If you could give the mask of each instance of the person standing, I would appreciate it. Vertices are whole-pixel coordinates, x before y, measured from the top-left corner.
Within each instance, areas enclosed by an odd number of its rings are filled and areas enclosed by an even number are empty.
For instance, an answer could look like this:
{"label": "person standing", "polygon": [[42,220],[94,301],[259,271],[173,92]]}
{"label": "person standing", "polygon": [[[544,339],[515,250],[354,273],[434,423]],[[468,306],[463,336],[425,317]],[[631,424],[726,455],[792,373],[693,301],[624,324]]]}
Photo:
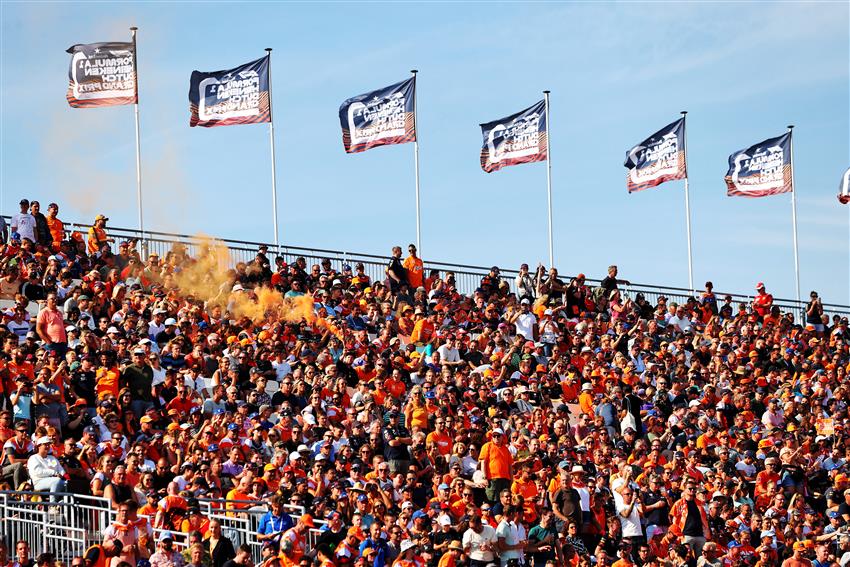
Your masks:
{"label": "person standing", "polygon": [[61,248],[61,243],[65,238],[64,224],[61,220],[57,218],[59,208],[56,203],[49,203],[47,211],[46,221],[52,240],[52,248],[54,252],[59,252]]}
{"label": "person standing", "polygon": [[236,557],[236,552],[232,541],[222,534],[221,523],[216,519],[211,519],[209,526],[209,538],[204,541],[204,545],[210,557],[212,567],[222,567],[228,561]]}
{"label": "person standing", "polygon": [[511,503],[505,509],[502,519],[496,529],[496,548],[499,553],[500,563],[501,567],[517,567],[521,564],[521,560],[526,544],[526,535],[524,527],[517,521],[519,513],[519,509]]}
{"label": "person standing", "polygon": [[389,465],[392,474],[406,474],[411,459],[409,447],[413,442],[412,438],[407,428],[399,423],[399,412],[395,410],[391,410],[387,415],[388,424],[382,434],[384,445],[384,455]]}
{"label": "person standing", "polygon": [[528,534],[528,539],[529,543],[527,549],[530,554],[534,567],[544,567],[548,561],[555,561],[556,557],[555,546],[559,545],[558,538],[558,533],[554,524],[552,510],[543,509],[541,515],[539,524],[531,528]]}
{"label": "person standing", "polygon": [[488,482],[486,490],[486,497],[492,503],[496,502],[502,490],[509,489],[513,475],[513,457],[504,440],[504,431],[500,428],[494,428],[491,434],[491,440],[483,445],[479,454],[479,466]]}
{"label": "person standing", "polygon": [[552,510],[558,521],[557,530],[562,533],[570,523],[574,523],[578,526],[583,526],[583,518],[581,506],[581,495],[573,486],[568,462],[564,461],[559,464],[559,471],[561,484],[559,489],[552,496]]}
{"label": "person standing", "polygon": [[402,263],[401,258],[402,251],[400,246],[394,246],[392,249],[392,255],[385,271],[387,278],[387,282],[390,289],[393,294],[397,293],[403,284],[407,284],[407,272]]}
{"label": "person standing", "polygon": [[121,541],[122,547],[121,553],[111,558],[106,567],[117,567],[121,562],[126,561],[131,565],[135,565],[137,560],[141,558],[139,546],[139,531],[130,519],[130,514],[131,506],[135,506],[135,501],[128,500],[120,503],[117,508],[116,520],[103,530],[104,541],[117,540]]}
{"label": "person standing", "polygon": [[40,338],[44,343],[45,350],[58,353],[59,357],[64,357],[67,350],[67,336],[64,323],[64,318],[62,313],[57,307],[57,300],[55,292],[51,292],[47,294],[45,305],[39,312],[36,321],[36,332]]}
{"label": "person standing", "polygon": [[682,498],[673,505],[670,511],[672,523],[670,530],[675,536],[682,536],[684,544],[693,550],[694,556],[699,557],[706,542],[710,535],[710,530],[705,510],[696,500],[696,484],[691,481],[687,481]]}
{"label": "person standing", "polygon": [[25,237],[34,243],[37,242],[36,235],[36,221],[29,211],[30,202],[26,199],[20,200],[20,212],[12,216],[10,221],[12,233],[17,233],[22,241]]}
{"label": "person standing", "polygon": [[[413,243],[408,246],[409,256],[404,260],[403,265],[406,271],[407,281],[412,290],[423,286],[424,281],[423,266],[423,262],[417,255],[417,248]],[[426,294],[431,290],[425,290]]]}
{"label": "person standing", "polygon": [[469,567],[485,567],[495,560],[495,553],[496,533],[494,528],[488,524],[484,523],[480,515],[474,514],[469,521],[469,527],[463,536],[463,542],[462,542],[464,553],[469,558]]}
{"label": "person standing", "polygon": [[623,539],[637,545],[643,537],[643,533],[641,525],[641,520],[643,515],[642,508],[639,497],[632,486],[626,485],[620,492],[622,499],[617,506],[617,512],[621,527],[621,534]]}
{"label": "person standing", "polygon": [[143,416],[148,409],[153,407],[152,389],[153,381],[153,368],[148,364],[146,350],[138,348],[133,351],[132,364],[128,365],[124,370],[122,374],[122,382],[126,383],[132,395],[131,408],[136,416]]}
{"label": "person standing", "polygon": [[30,213],[35,220],[35,228],[36,244],[47,248],[52,249],[53,240],[46,217],[40,211],[40,203],[37,201],[31,201]]}

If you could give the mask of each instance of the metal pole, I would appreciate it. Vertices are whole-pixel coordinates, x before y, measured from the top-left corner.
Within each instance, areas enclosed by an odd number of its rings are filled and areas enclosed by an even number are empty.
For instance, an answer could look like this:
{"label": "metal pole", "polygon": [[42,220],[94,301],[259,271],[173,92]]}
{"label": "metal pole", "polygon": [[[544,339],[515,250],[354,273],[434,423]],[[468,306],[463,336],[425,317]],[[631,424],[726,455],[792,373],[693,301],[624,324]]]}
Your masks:
{"label": "metal pole", "polygon": [[[684,144],[684,151],[686,171],[685,183],[684,187],[685,199],[686,224],[687,236],[688,268],[688,274],[689,288],[692,294],[695,292],[694,286],[692,260],[692,244],[691,221],[689,198],[689,173],[687,170],[687,127],[685,123]],[[686,120],[687,111],[681,111],[684,120]]]}
{"label": "metal pole", "polygon": [[550,268],[554,266],[553,226],[552,199],[551,170],[551,160],[550,141],[551,137],[550,122],[550,104],[549,100],[550,90],[544,90],[545,109],[546,117],[546,126],[547,182],[548,221],[548,234],[549,260]]}
{"label": "metal pole", "polygon": [[140,126],[138,96],[138,81],[137,58],[138,54],[137,47],[137,27],[130,27],[134,51],[133,60],[136,100],[134,105],[135,125],[136,162],[137,184],[137,197],[138,219],[139,230],[141,234],[143,250],[144,251],[146,245],[145,243],[143,217],[142,194],[141,171],[140,148]]}
{"label": "metal pole", "polygon": [[798,309],[802,309],[800,289],[799,263],[798,254],[798,241],[797,230],[796,207],[796,185],[794,179],[793,150],[793,139],[792,132],[795,125],[788,125],[789,144],[791,163],[792,188],[791,195],[792,213],[793,235],[794,259],[796,294],[796,298],[798,305]]}
{"label": "metal pole", "polygon": [[416,77],[419,70],[413,69],[410,71],[414,80],[413,112],[414,116],[414,151],[415,173],[415,197],[416,219],[416,235],[417,249],[420,256],[422,256],[421,237],[420,208],[420,188],[419,157],[418,130],[416,90]]}
{"label": "metal pole", "polygon": [[274,243],[277,255],[280,255],[278,219],[276,182],[275,138],[274,133],[272,103],[272,85],[271,62],[271,56],[272,48],[267,48],[264,50],[268,53],[269,65],[268,73],[269,83],[268,87],[269,91],[269,129],[271,156],[272,197],[273,226],[274,230]]}

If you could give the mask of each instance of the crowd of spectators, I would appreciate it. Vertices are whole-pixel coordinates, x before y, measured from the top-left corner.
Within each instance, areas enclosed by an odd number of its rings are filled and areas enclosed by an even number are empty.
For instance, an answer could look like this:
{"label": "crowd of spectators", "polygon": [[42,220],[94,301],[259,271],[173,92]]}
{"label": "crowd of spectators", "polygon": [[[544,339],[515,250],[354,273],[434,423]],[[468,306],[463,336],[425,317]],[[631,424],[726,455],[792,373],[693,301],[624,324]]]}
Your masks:
{"label": "crowd of spectators", "polygon": [[[235,264],[220,284],[223,300],[214,302],[178,286],[179,276],[198,262],[179,244],[162,258],[133,241],[114,242],[101,214],[87,235],[66,232],[54,203],[43,216],[37,202],[21,201],[21,212],[12,217],[0,256],[0,300],[8,302],[0,328],[0,481],[3,489],[36,492],[59,509],[64,492],[107,498],[118,519],[103,531],[103,541],[69,563],[73,567],[231,567],[251,565],[251,549],[233,545],[217,520],[204,517],[199,500],[211,500],[229,516],[263,511],[256,534],[268,567],[483,567],[799,565],[850,564],[850,481],[847,372],[850,361],[847,316],[827,316],[815,291],[803,313],[782,313],[761,282],[751,304],[716,296],[712,286],[681,303],[626,294],[615,265],[598,287],[588,286],[583,274],[564,281],[555,269],[522,267],[512,283],[494,266],[469,296],[458,292],[453,274],[424,269],[415,247],[393,249],[383,277],[372,281],[361,264],[286,262],[260,247],[253,262]],[[234,298],[259,296],[260,288],[275,289],[286,299],[312,296],[313,314],[298,321],[233,315]],[[31,567],[30,542],[0,542],[0,567]],[[54,567],[50,549],[37,549],[39,567]],[[176,533],[190,534],[185,552],[175,551]]]}

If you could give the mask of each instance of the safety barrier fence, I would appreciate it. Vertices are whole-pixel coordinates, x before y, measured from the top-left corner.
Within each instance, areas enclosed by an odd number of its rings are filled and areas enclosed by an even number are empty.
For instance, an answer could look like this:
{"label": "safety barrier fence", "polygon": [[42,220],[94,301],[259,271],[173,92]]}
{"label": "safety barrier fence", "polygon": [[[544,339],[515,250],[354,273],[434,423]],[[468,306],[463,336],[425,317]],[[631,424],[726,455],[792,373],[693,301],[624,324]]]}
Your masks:
{"label": "safety barrier fence", "polygon": [[[89,546],[103,542],[102,531],[116,520],[116,513],[108,499],[71,493],[51,494],[53,501],[48,501],[48,494],[44,492],[7,492],[0,492],[0,537],[13,551],[15,542],[22,540],[28,542],[34,555],[44,552],[51,552],[61,561],[70,562],[73,557],[82,555]],[[231,539],[235,547],[244,543],[250,546],[255,564],[262,560],[262,542],[258,538],[258,530],[262,517],[269,511],[265,502],[198,499],[202,517],[220,522],[223,535]],[[153,528],[153,542],[158,541],[162,531],[169,530],[174,537],[174,548],[180,552],[187,547],[190,534],[167,528]],[[310,530],[307,539],[308,549],[312,549],[321,532],[323,521],[316,519],[316,528]],[[304,512],[304,507],[287,505],[283,508],[296,521]]]}
{"label": "safety barrier fence", "polygon": [[[373,281],[383,281],[386,277],[385,270],[389,256],[298,246],[281,246],[277,250],[273,244],[222,238],[214,239],[227,246],[233,263],[241,262],[248,263],[254,259],[260,246],[268,246],[270,259],[280,256],[288,263],[294,262],[298,257],[303,257],[308,265],[318,264],[325,259],[330,260],[333,268],[340,271],[344,263],[353,267],[358,261],[363,263],[365,272]],[[108,227],[108,233],[117,243],[124,240],[135,240],[141,245],[140,249],[145,255],[155,253],[164,258],[178,243],[184,246],[192,256],[213,239],[209,237],[152,231],[141,232],[134,229]],[[450,272],[455,276],[456,287],[461,293],[471,294],[480,286],[481,278],[488,274],[489,267],[427,260],[424,264],[426,274],[433,270],[438,270],[444,275]],[[698,297],[699,291],[679,287],[637,283],[625,286],[624,291],[633,298],[638,293],[642,293],[650,303],[655,304],[661,296],[679,303],[686,302],[689,297]],[[791,311],[799,318],[804,312],[807,302],[798,302],[793,299],[775,298],[773,303],[785,311]],[[850,305],[823,303],[824,311],[830,315],[850,315]],[[717,297],[731,296],[734,304],[752,302],[754,295],[714,291]],[[514,292],[517,270],[501,267],[501,275]],[[67,223],[68,229],[86,235],[90,225],[77,223]],[[589,286],[599,286],[601,280],[588,278],[585,283]],[[562,280],[569,281],[572,276],[561,275]]]}

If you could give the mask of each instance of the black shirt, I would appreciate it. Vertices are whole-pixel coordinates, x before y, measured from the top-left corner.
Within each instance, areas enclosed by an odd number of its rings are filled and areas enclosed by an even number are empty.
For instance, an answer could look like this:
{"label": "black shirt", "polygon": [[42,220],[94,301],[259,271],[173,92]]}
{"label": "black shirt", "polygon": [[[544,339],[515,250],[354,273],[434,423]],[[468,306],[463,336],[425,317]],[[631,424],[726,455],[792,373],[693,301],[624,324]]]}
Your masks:
{"label": "black shirt", "polygon": [[701,514],[699,508],[695,501],[691,500],[686,502],[687,506],[687,516],[682,534],[686,536],[697,537],[702,537],[704,536]]}
{"label": "black shirt", "polygon": [[663,495],[660,491],[650,491],[644,492],[643,501],[645,507],[655,504],[661,501],[664,501],[664,506],[647,512],[646,517],[647,524],[653,524],[659,526],[665,526],[669,525],[669,505]]}
{"label": "black shirt", "polygon": [[391,290],[396,291],[401,285],[407,283],[407,274],[405,268],[403,267],[401,259],[393,257],[389,261],[387,267],[388,271],[394,275],[398,280],[388,276],[389,284]]}
{"label": "black shirt", "polygon": [[395,427],[388,427],[383,431],[384,451],[384,455],[387,460],[393,460],[410,461],[410,455],[407,445],[401,444],[395,447],[390,445],[390,441],[400,438],[409,437],[409,433],[404,426],[398,425]]}
{"label": "black shirt", "polygon": [[567,517],[570,521],[575,521],[577,525],[581,526],[582,522],[582,514],[580,502],[580,494],[573,488],[562,487],[554,496],[553,507],[557,508],[563,516]]}
{"label": "black shirt", "polygon": [[91,407],[95,406],[96,396],[96,373],[93,371],[85,371],[79,370],[72,375],[71,380],[72,390],[76,396],[83,399],[87,402],[87,406]]}

